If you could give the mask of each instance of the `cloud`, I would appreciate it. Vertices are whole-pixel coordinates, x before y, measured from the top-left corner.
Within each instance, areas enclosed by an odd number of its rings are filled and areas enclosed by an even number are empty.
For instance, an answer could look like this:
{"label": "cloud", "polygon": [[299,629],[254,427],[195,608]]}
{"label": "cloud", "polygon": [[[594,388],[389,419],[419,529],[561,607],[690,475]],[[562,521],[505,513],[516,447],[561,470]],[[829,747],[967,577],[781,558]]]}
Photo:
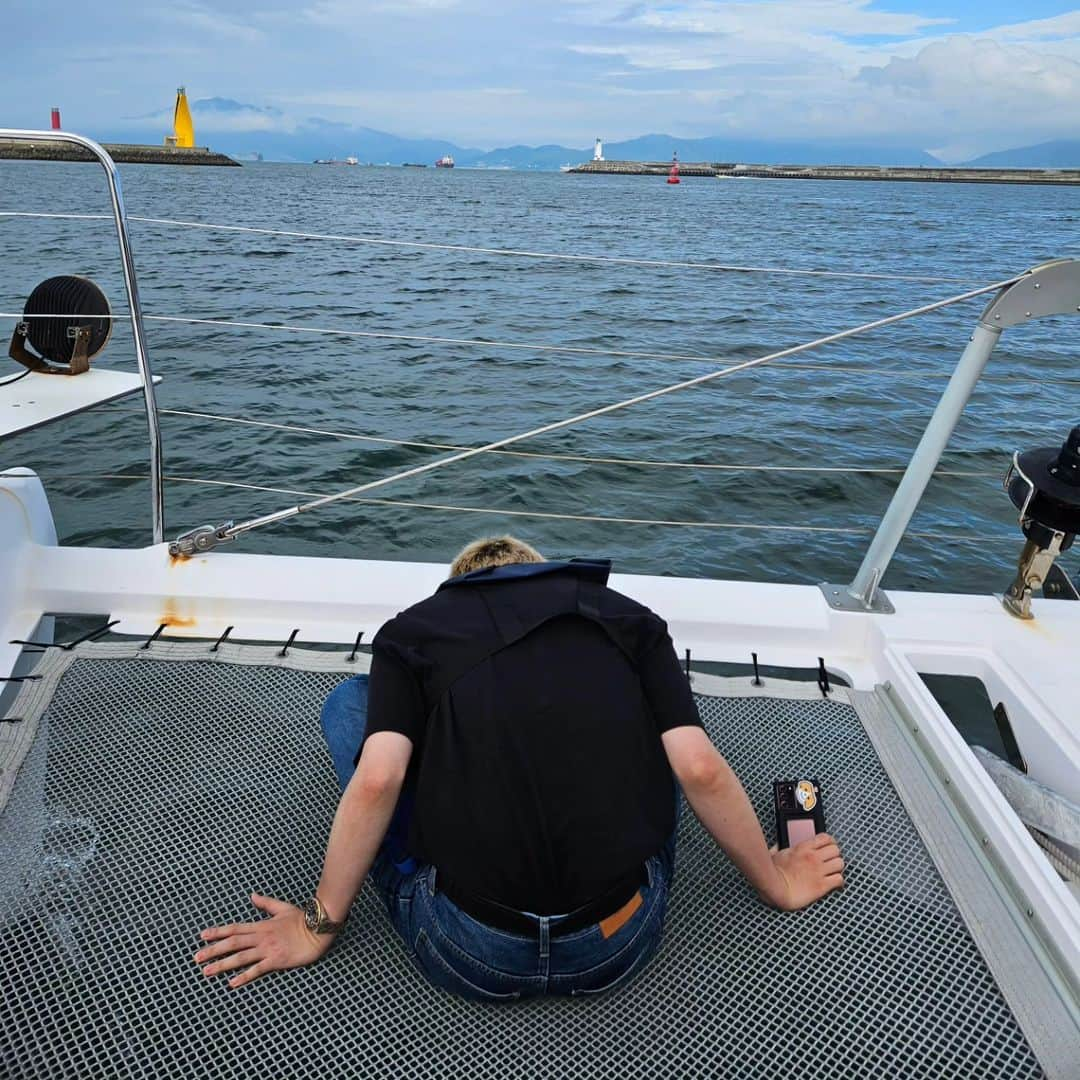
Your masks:
{"label": "cloud", "polygon": [[900,37],[917,33],[929,27],[950,24],[955,20],[946,17],[884,11],[872,6],[873,0],[766,0],[754,3],[749,2],[716,4],[701,0],[683,4],[642,4],[625,22],[645,29],[707,35],[761,36],[786,39],[806,34],[845,38],[865,36]]}
{"label": "cloud", "polygon": [[876,60],[886,38],[894,43],[953,22],[952,18],[879,10],[868,0],[774,0],[720,4],[699,0],[681,4],[645,3],[621,12],[603,0],[577,6],[572,17],[575,25],[592,27],[591,37],[609,39],[575,42],[568,47],[579,55],[616,57],[634,69],[649,71],[699,71],[745,69],[747,64],[773,65],[770,79],[829,66],[854,76],[861,67]]}
{"label": "cloud", "polygon": [[199,3],[181,3],[152,9],[151,14],[158,20],[179,25],[186,33],[206,41],[214,39],[252,44],[260,42],[265,38],[263,32],[248,21],[237,19],[210,7]]}
{"label": "cloud", "polygon": [[[654,130],[687,137],[731,133],[772,138],[860,139],[977,152],[1055,138],[1075,138],[1080,107],[1080,9],[1047,18],[1019,18],[969,34],[956,32],[955,14],[984,25],[993,9],[940,0],[521,0],[242,0],[102,1],[82,8],[68,0],[16,0],[4,26],[21,45],[0,73],[0,94],[12,123],[40,124],[44,101],[62,104],[66,122],[107,139],[127,114],[154,107],[156,124],[171,111],[173,87],[184,83],[195,98],[228,98],[278,106],[279,111],[210,109],[196,121],[198,131],[287,131],[319,113],[328,123],[450,138],[462,144],[495,146],[518,142],[588,145],[598,132],[613,140]],[[53,44],[39,33],[43,21],[62,22],[67,38],[80,42],[70,64],[55,66]]]}
{"label": "cloud", "polygon": [[634,68],[649,70],[676,71],[701,71],[714,69],[721,63],[720,58],[671,46],[661,45],[634,45],[616,46],[572,45],[569,50],[583,56],[605,56],[618,57]]}
{"label": "cloud", "polygon": [[[366,126],[408,137],[446,137],[463,145],[493,147],[518,142],[559,141],[559,132],[572,132],[581,122],[581,98],[576,93],[554,99],[516,87],[487,86],[446,91],[420,85],[404,88],[368,90],[335,89],[289,95],[281,99],[287,113],[333,112],[351,126]],[[443,116],[457,118],[456,126],[438,121]],[[577,144],[591,143],[593,135],[576,139]]]}
{"label": "cloud", "polygon": [[879,137],[954,150],[954,157],[1024,141],[1073,135],[1080,102],[1080,11],[993,27],[976,36],[945,32],[956,22],[935,7],[932,13],[888,11],[888,3],[873,4],[866,0],[767,0],[761,3],[645,2],[630,9],[602,0],[576,4],[571,17],[580,34],[567,48],[592,67],[600,97],[634,96],[643,112],[669,112],[673,86],[683,85],[681,116],[688,133],[765,133],[773,137]]}
{"label": "cloud", "polygon": [[[295,132],[303,123],[273,107],[262,107],[222,98],[192,100],[190,106],[196,130],[201,134],[276,132]],[[170,130],[173,123],[173,112],[172,107],[129,118],[150,129]]]}
{"label": "cloud", "polygon": [[362,27],[368,16],[384,14],[409,18],[423,16],[457,7],[461,0],[316,0],[316,2],[302,11],[303,17],[316,24],[331,27]]}
{"label": "cloud", "polygon": [[293,132],[301,125],[298,121],[275,108],[243,104],[227,99],[201,99],[192,103],[193,118],[198,130],[214,134],[248,132]]}
{"label": "cloud", "polygon": [[942,141],[935,152],[950,161],[972,156],[988,144],[1000,143],[1002,132],[1023,132],[1023,142],[1031,144],[1075,131],[1075,115],[1080,103],[1080,62],[1070,58],[985,38],[957,36],[928,45],[911,58],[893,57],[885,65],[860,71],[858,81],[873,92],[879,108],[904,117],[904,124]]}
{"label": "cloud", "polygon": [[956,36],[927,46],[911,58],[893,57],[884,66],[862,69],[858,79],[871,86],[889,88],[901,96],[948,106],[961,105],[971,101],[973,87],[979,87],[979,110],[991,105],[1019,108],[1028,114],[1036,105],[1047,106],[1057,102],[1074,104],[1080,100],[1080,63],[1069,58],[1036,51],[1025,46],[1005,46],[992,39]]}
{"label": "cloud", "polygon": [[1050,18],[1005,25],[997,28],[992,33],[995,38],[1004,40],[1037,41],[1060,41],[1072,38],[1080,37],[1080,10],[1075,10]]}

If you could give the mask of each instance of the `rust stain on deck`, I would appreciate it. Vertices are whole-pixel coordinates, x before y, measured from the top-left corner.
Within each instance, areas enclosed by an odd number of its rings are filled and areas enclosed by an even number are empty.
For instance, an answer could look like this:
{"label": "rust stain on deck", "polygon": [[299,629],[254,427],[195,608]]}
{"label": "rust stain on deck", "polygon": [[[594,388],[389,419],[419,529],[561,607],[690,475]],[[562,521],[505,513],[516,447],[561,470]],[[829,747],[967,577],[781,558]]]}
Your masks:
{"label": "rust stain on deck", "polygon": [[[181,564],[185,564],[195,561],[195,556],[183,554],[176,554],[168,553],[168,562],[170,567],[175,567]],[[205,565],[208,561],[206,556],[198,557],[198,562]]]}
{"label": "rust stain on deck", "polygon": [[193,616],[183,616],[176,611],[176,601],[171,599],[166,601],[159,621],[167,627],[190,628],[197,625],[197,619]]}

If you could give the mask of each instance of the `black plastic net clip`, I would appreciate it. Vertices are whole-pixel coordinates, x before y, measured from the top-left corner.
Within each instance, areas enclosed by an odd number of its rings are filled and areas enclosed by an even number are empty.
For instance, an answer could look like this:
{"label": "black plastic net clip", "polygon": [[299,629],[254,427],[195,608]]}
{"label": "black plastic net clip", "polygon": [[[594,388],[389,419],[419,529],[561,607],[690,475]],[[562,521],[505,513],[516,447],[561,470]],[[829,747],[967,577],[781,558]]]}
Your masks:
{"label": "black plastic net clip", "polygon": [[346,661],[351,663],[356,661],[358,650],[365,631],[360,631],[357,635],[351,653],[347,656]]}
{"label": "black plastic net clip", "polygon": [[161,623],[154,632],[140,647],[140,651],[149,650],[152,644],[159,638],[166,627],[167,624]]}
{"label": "black plastic net clip", "polygon": [[30,675],[0,677],[0,682],[15,683],[20,683],[30,681],[38,681],[43,677],[39,674],[32,674]]}
{"label": "black plastic net clip", "polygon": [[220,646],[224,643],[234,628],[231,624],[224,630],[210,650],[211,653],[215,653],[219,651]]}
{"label": "black plastic net clip", "polygon": [[687,679],[692,682],[691,661],[691,651],[688,647],[685,652],[685,671]]}
{"label": "black plastic net clip", "polygon": [[752,681],[752,685],[759,687],[763,685],[759,672],[758,657],[758,653],[754,652],[752,654],[752,660],[754,673],[754,677]]}
{"label": "black plastic net clip", "polygon": [[4,717],[0,719],[0,723],[11,724],[23,722],[23,718],[19,717]]}
{"label": "black plastic net clip", "polygon": [[55,643],[36,642],[29,640],[19,639],[10,639],[9,644],[22,646],[32,653],[45,653],[49,648],[60,647]]}
{"label": "black plastic net clip", "polygon": [[38,652],[44,652],[51,648],[59,648],[69,651],[78,645],[96,638],[104,634],[121,620],[112,620],[67,643],[55,642],[40,642],[31,640],[13,639],[8,643],[26,647]]}
{"label": "black plastic net clip", "polygon": [[824,696],[828,696],[832,690],[827,671],[826,670],[823,658],[819,657],[818,675],[817,678],[818,684]]}
{"label": "black plastic net clip", "polygon": [[70,651],[80,644],[94,640],[108,632],[112,627],[118,624],[120,620],[112,620],[77,638],[69,642],[60,645],[60,647],[66,651]]}
{"label": "black plastic net clip", "polygon": [[293,643],[299,632],[299,628],[293,630],[278,655],[279,658],[285,658],[288,654],[288,650]]}

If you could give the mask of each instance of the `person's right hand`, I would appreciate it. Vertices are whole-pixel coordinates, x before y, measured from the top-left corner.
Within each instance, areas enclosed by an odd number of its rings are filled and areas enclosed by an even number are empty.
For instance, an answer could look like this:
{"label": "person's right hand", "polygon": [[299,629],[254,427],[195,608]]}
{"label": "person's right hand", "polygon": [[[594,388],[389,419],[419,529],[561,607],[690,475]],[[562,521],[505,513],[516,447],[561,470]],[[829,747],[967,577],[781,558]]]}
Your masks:
{"label": "person's right hand", "polygon": [[199,936],[207,944],[194,954],[193,961],[201,966],[203,975],[208,977],[242,968],[247,969],[228,980],[229,988],[239,988],[274,970],[284,970],[311,964],[323,956],[333,943],[334,934],[316,934],[307,928],[304,914],[299,908],[280,900],[254,893],[250,895],[252,904],[271,917],[252,922],[203,929]]}
{"label": "person's right hand", "polygon": [[780,884],[776,895],[765,898],[774,906],[786,911],[794,911],[805,907],[844,885],[842,873],[845,864],[837,844],[829,834],[822,833],[793,847],[781,850],[774,847],[770,849],[773,865],[777,872]]}

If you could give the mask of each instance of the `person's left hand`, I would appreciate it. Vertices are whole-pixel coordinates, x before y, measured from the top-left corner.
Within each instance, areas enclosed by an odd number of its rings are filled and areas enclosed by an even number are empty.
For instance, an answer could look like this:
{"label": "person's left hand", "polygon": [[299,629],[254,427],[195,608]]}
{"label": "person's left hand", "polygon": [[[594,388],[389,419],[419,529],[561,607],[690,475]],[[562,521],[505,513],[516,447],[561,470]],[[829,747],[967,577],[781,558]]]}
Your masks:
{"label": "person's left hand", "polygon": [[203,975],[210,976],[242,968],[248,969],[228,980],[229,988],[237,988],[253,981],[270,972],[308,965],[316,961],[328,951],[334,939],[332,934],[317,935],[306,927],[303,911],[291,904],[258,894],[252,894],[251,899],[254,906],[271,915],[268,919],[205,929],[200,934],[201,939],[209,944],[194,955],[194,961],[201,966]]}

